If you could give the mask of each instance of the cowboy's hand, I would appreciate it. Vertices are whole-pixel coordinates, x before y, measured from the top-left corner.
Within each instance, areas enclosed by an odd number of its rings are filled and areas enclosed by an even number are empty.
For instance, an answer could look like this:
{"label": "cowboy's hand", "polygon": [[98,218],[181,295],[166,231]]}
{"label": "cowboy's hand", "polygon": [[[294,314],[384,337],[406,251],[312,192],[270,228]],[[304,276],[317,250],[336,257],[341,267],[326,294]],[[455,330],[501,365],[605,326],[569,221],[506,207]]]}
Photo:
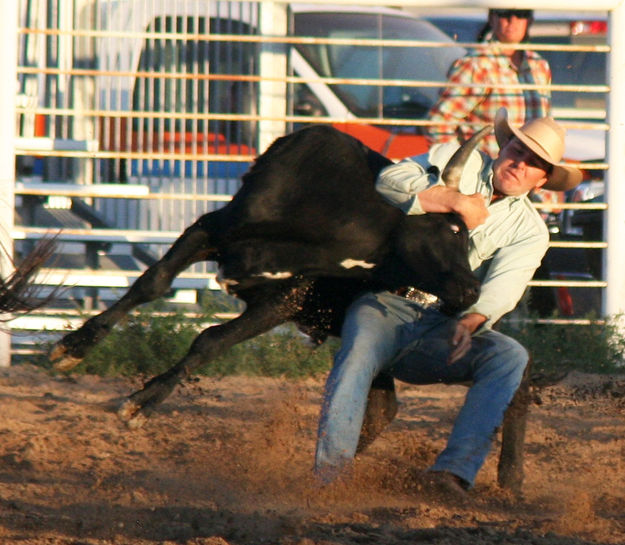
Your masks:
{"label": "cowboy's hand", "polygon": [[418,198],[422,208],[426,212],[443,213],[454,212],[460,215],[468,229],[470,230],[485,222],[489,214],[484,196],[479,193],[468,195],[462,194],[456,189],[441,185],[434,185],[423,191],[418,194]]}
{"label": "cowboy's hand", "polygon": [[485,222],[489,215],[485,199],[483,195],[479,193],[469,195],[459,194],[458,200],[458,204],[456,207],[456,211],[462,218],[468,229],[471,230]]}
{"label": "cowboy's hand", "polygon": [[471,346],[471,334],[466,326],[462,322],[458,322],[452,337],[451,342],[453,348],[448,359],[448,364],[451,365],[464,356],[469,350]]}
{"label": "cowboy's hand", "polygon": [[452,350],[447,363],[451,365],[466,355],[471,347],[471,335],[486,321],[486,317],[477,313],[471,313],[462,317],[457,323],[451,339]]}

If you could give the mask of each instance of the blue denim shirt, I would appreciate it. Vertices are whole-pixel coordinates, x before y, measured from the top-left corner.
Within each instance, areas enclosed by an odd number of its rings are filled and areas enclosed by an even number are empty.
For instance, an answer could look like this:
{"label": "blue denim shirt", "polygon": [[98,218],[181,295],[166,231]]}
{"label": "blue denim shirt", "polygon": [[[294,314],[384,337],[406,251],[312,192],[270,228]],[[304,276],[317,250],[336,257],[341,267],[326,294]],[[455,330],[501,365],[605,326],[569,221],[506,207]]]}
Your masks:
{"label": "blue denim shirt", "polygon": [[[478,300],[466,313],[478,313],[488,317],[485,326],[489,327],[516,306],[547,250],[549,242],[549,234],[546,225],[526,195],[518,197],[505,197],[492,202],[493,191],[492,174],[493,159],[475,150],[464,168],[460,184],[460,191],[465,194],[481,193],[487,199],[489,215],[485,223],[470,231],[469,260],[472,269],[482,283],[481,294]],[[424,214],[416,194],[435,184],[442,184],[440,174],[449,159],[459,145],[455,143],[433,145],[427,154],[411,157],[383,169],[378,178],[376,187],[385,199],[408,214]]]}

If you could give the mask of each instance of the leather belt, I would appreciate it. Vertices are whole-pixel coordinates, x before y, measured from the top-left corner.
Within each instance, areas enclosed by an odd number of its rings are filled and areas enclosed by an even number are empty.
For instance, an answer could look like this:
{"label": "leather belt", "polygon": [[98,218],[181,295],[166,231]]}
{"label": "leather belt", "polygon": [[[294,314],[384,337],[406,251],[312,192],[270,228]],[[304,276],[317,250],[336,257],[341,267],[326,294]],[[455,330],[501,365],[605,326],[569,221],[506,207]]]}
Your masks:
{"label": "leather belt", "polygon": [[438,310],[442,307],[443,301],[436,296],[413,287],[408,286],[406,287],[402,287],[391,291],[392,294],[400,296],[416,303],[423,308],[432,308]]}

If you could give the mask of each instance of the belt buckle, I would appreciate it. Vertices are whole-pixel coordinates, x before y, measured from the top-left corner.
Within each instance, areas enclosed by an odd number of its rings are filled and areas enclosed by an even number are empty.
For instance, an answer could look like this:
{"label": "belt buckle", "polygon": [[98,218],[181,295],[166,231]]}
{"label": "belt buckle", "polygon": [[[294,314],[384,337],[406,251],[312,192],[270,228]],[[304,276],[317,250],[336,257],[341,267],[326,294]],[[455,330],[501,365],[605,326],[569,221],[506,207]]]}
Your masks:
{"label": "belt buckle", "polygon": [[441,300],[436,296],[413,287],[407,287],[405,292],[404,297],[418,304],[424,308],[432,308],[436,309],[440,308],[441,304]]}

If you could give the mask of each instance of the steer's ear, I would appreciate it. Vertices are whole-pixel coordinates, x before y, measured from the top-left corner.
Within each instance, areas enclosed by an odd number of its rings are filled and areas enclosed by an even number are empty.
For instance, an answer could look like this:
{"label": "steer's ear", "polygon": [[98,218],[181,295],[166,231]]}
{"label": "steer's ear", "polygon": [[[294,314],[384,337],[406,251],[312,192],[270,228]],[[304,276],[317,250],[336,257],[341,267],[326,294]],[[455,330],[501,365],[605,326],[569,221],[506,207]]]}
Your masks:
{"label": "steer's ear", "polygon": [[474,134],[470,139],[461,145],[451,157],[444,169],[441,178],[447,186],[455,189],[459,188],[462,172],[470,155],[476,148],[478,144],[486,135],[492,131],[493,125],[487,125],[479,131]]}

